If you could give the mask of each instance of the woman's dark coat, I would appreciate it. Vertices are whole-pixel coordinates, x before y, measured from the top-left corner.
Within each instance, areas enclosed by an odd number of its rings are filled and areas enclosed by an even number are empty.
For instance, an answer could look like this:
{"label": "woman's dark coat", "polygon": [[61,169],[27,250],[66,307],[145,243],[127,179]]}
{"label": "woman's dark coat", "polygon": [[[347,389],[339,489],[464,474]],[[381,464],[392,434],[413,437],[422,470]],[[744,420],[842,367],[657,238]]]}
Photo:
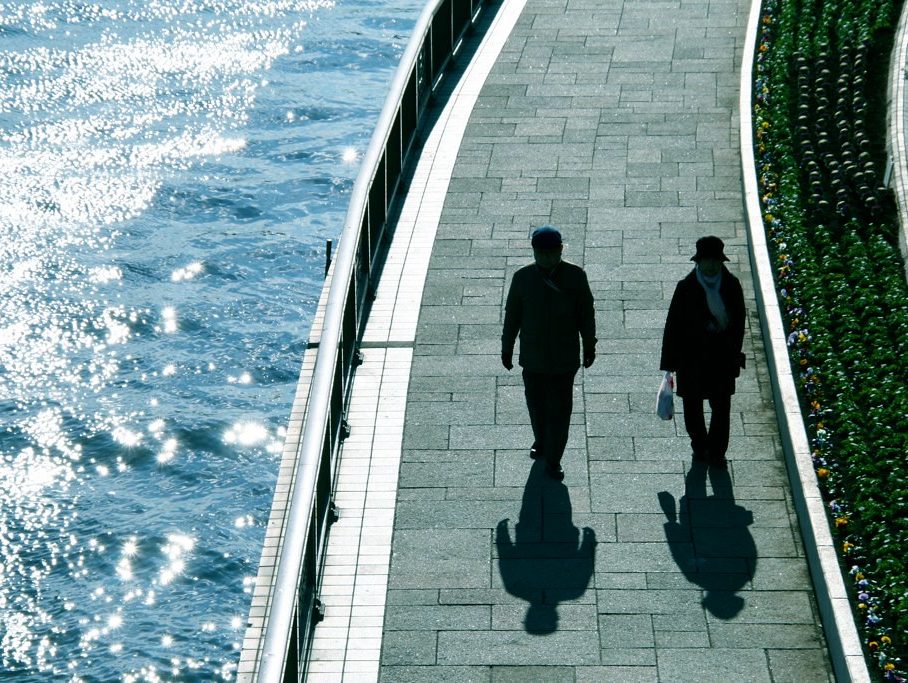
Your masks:
{"label": "woman's dark coat", "polygon": [[677,284],[669,309],[664,331],[660,367],[663,371],[672,371],[676,373],[677,394],[682,397],[699,398],[734,394],[735,380],[744,364],[744,357],[741,351],[744,337],[745,311],[742,287],[739,280],[723,266],[720,292],[730,322],[724,331],[715,331],[716,322],[709,310],[705,291],[696,278],[696,268]]}

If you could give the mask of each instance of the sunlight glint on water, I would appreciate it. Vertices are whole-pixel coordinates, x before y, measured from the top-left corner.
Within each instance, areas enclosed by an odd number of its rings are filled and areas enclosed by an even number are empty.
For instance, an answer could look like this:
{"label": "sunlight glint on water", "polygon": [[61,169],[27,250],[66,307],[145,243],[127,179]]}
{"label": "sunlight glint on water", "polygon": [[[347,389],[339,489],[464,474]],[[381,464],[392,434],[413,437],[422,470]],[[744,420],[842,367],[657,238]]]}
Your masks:
{"label": "sunlight glint on water", "polygon": [[[26,680],[230,680],[235,667],[298,365],[320,282],[324,238],[336,238],[353,175],[420,1],[402,5],[359,2],[337,18],[340,8],[327,0],[164,2],[131,1],[86,3],[61,1],[0,3],[0,483],[0,670]],[[331,83],[332,96],[310,89],[319,80]]]}

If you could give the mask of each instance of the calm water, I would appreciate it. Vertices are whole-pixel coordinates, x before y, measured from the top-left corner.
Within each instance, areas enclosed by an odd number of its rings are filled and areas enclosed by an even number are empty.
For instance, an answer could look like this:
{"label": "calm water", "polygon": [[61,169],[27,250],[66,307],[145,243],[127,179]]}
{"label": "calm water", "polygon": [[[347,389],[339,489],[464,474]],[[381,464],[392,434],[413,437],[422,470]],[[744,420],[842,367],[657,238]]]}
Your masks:
{"label": "calm water", "polygon": [[300,358],[322,282],[325,238],[337,238],[356,171],[423,0],[100,0],[1,1],[0,6],[0,679],[94,681],[231,680],[235,668]]}

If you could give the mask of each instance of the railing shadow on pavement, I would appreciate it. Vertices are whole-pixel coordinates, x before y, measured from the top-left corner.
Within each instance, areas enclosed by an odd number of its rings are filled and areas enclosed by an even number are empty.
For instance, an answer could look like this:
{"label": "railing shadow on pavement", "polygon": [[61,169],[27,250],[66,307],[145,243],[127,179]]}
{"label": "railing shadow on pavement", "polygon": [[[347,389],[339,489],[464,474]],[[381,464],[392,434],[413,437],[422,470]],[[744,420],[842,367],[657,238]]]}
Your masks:
{"label": "railing shadow on pavement", "polygon": [[[735,502],[729,471],[712,468],[700,463],[693,463],[685,479],[685,493],[677,504],[671,493],[663,490],[657,494],[661,508],[666,517],[664,528],[666,539],[673,559],[687,580],[704,589],[703,607],[718,619],[731,620],[743,609],[746,600],[736,593],[752,582],[756,570],[757,558],[756,546],[748,527],[753,523],[753,513]],[[713,495],[707,496],[707,473],[711,484]]]}
{"label": "railing shadow on pavement", "polygon": [[518,520],[514,526],[514,540],[510,535],[508,519],[500,520],[496,530],[496,545],[500,575],[505,589],[508,593],[529,603],[524,622],[525,631],[532,634],[543,635],[555,632],[559,622],[557,607],[559,603],[577,599],[586,592],[595,570],[596,537],[593,529],[585,527],[582,531],[573,525],[571,514],[572,509],[567,487],[563,483],[553,481],[544,474],[544,462],[537,460],[532,467],[525,486]]}
{"label": "railing shadow on pavement", "polygon": [[314,364],[299,377],[305,400],[305,415],[293,461],[292,478],[280,494],[276,491],[258,578],[270,583],[266,588],[257,585],[237,674],[238,681],[290,682],[304,680],[314,626],[323,612],[318,596],[330,524],[337,516],[332,501],[340,445],[349,433],[345,418],[356,367],[362,359],[358,349],[393,231],[394,219],[420,147],[421,134],[437,115],[434,97],[442,93],[446,74],[456,72],[466,35],[485,23],[492,0],[430,0],[417,21],[399,65],[356,180],[333,264],[323,291],[308,348],[317,349]]}

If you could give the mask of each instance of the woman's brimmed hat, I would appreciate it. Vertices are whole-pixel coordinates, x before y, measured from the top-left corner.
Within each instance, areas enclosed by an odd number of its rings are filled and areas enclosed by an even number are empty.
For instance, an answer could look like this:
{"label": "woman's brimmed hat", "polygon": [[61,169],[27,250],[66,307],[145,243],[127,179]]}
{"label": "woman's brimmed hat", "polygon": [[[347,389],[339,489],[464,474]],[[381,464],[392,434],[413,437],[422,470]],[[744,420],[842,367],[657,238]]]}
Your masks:
{"label": "woman's brimmed hat", "polygon": [[697,240],[696,245],[696,252],[691,261],[699,262],[701,259],[712,258],[722,261],[729,261],[729,258],[724,255],[724,244],[722,240],[715,236],[706,236]]}

